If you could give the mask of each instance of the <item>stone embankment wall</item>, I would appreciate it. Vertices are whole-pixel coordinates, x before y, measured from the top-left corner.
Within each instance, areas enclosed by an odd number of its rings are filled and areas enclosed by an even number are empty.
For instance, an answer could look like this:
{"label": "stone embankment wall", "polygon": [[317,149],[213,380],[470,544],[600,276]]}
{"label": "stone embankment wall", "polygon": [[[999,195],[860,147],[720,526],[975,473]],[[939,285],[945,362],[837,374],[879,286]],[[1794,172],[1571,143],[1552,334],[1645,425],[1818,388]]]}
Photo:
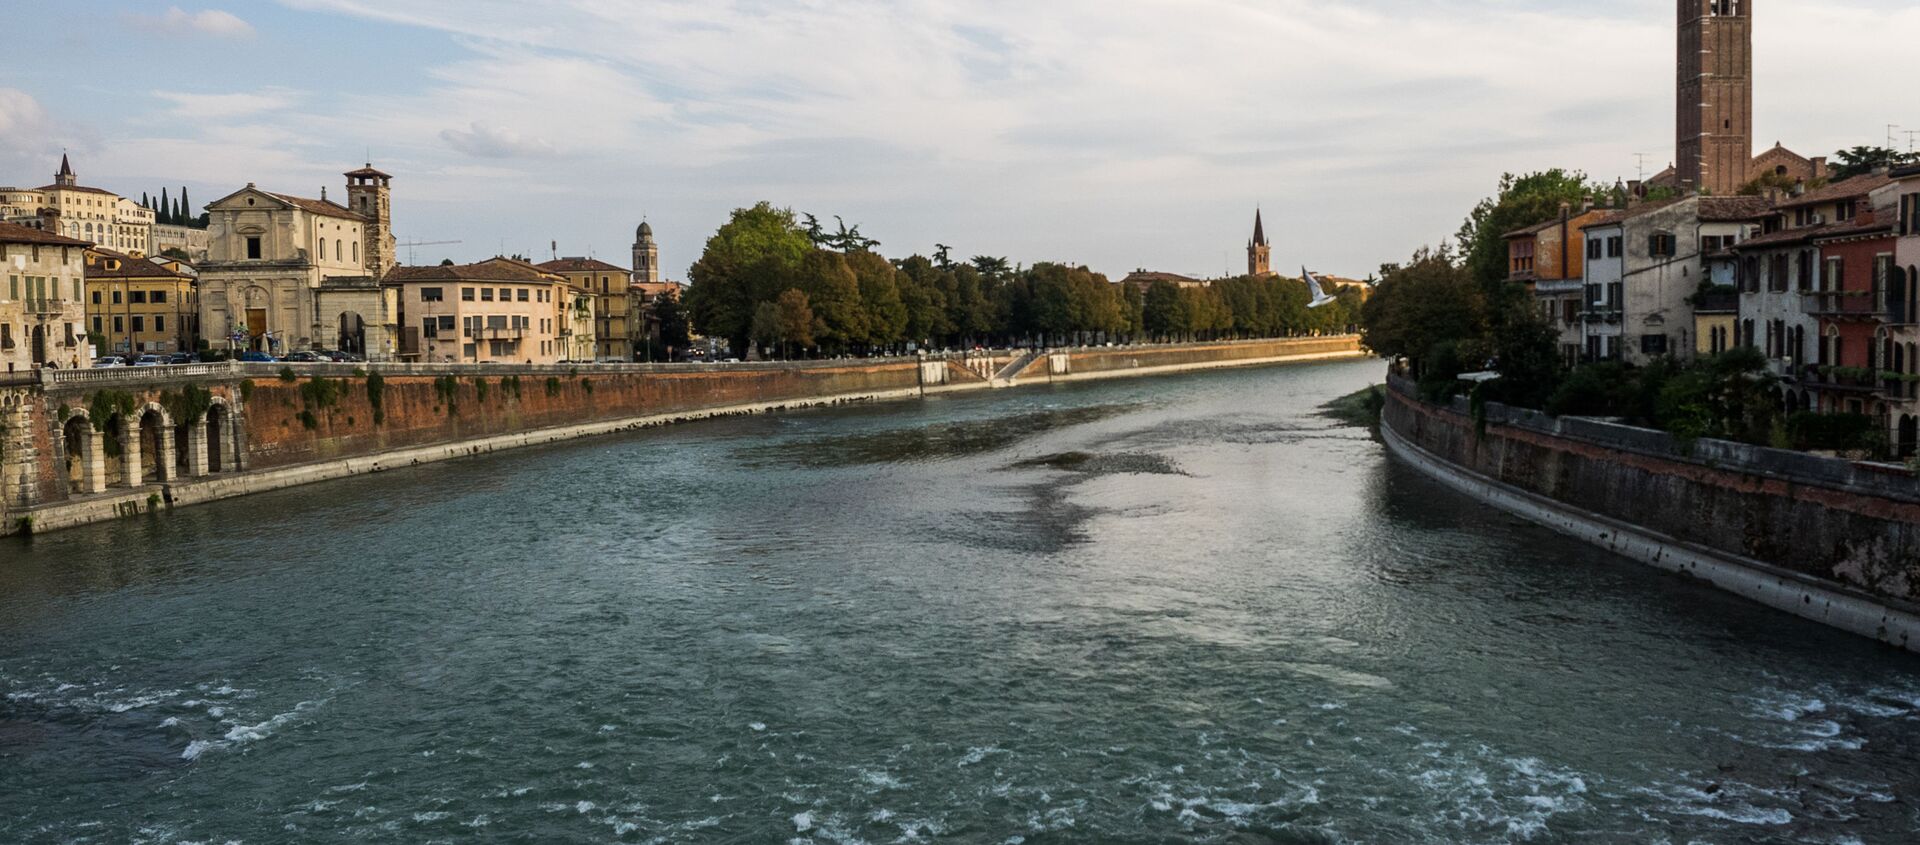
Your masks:
{"label": "stone embankment wall", "polygon": [[833,403],[919,397],[930,393],[1284,361],[1361,356],[1356,337],[1065,350],[1035,356],[1010,379],[995,376],[1028,356],[1010,354],[719,365],[339,365],[219,364],[147,369],[52,371],[0,381],[0,534],[64,527],[202,501],[506,448],[552,442],[692,418]]}
{"label": "stone embankment wall", "polygon": [[1518,514],[1651,564],[1702,579],[1776,607],[1913,650],[1920,650],[1920,479],[1907,467],[1854,462],[1715,440],[1684,442],[1664,433],[1587,418],[1559,418],[1489,403],[1477,423],[1465,398],[1443,406],[1419,400],[1412,385],[1395,376],[1383,414],[1383,435],[1398,454],[1450,484]]}

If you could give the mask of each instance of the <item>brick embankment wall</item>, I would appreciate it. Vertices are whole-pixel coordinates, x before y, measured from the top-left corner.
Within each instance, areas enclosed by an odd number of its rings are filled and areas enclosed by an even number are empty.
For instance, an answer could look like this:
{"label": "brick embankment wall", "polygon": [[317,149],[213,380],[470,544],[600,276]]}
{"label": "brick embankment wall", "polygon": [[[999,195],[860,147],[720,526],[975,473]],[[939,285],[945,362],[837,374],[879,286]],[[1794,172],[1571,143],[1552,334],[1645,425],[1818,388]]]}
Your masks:
{"label": "brick embankment wall", "polygon": [[384,375],[379,389],[381,419],[377,422],[368,378],[327,379],[339,388],[329,403],[311,386],[312,380],[253,379],[247,401],[250,468],[261,469],[600,421],[679,414],[732,406],[753,406],[840,396],[867,396],[917,390],[920,372],[912,361],[867,365],[606,374],[562,369],[524,374],[504,369],[470,375]]}
{"label": "brick embankment wall", "polygon": [[1327,357],[1364,355],[1355,336],[1277,339],[1168,346],[1097,348],[1070,351],[1069,371],[1073,374],[1113,373],[1127,370],[1200,369],[1208,366],[1241,365],[1284,360],[1308,360]]}
{"label": "brick embankment wall", "polygon": [[[1445,407],[1417,399],[1410,385],[1396,377],[1382,416],[1390,446],[1413,446],[1416,465],[1429,458],[1459,472],[1465,489],[1532,518],[1667,569],[1688,570],[1681,558],[1705,560],[1719,568],[1716,584],[1793,612],[1913,648],[1920,645],[1920,479],[1903,467],[1857,463],[1719,441],[1681,442],[1663,433],[1581,418],[1556,418],[1490,404],[1479,427],[1463,399]],[[1875,605],[1858,624],[1841,624],[1817,603],[1837,598],[1862,598]]]}

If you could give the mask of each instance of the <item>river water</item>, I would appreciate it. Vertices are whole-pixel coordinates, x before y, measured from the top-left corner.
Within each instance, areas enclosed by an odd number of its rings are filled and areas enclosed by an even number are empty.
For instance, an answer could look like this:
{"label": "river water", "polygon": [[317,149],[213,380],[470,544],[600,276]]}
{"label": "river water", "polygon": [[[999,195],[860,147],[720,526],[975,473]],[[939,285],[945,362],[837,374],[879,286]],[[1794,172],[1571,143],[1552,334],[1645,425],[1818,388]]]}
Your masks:
{"label": "river water", "polygon": [[1912,842],[1920,824],[1920,661],[1617,559],[1477,505],[1393,462],[1367,434],[1317,415],[1321,403],[1383,377],[1382,364],[1354,362],[1200,374],[711,421],[381,474],[32,538],[0,540],[0,842],[741,842],[1674,842]]}

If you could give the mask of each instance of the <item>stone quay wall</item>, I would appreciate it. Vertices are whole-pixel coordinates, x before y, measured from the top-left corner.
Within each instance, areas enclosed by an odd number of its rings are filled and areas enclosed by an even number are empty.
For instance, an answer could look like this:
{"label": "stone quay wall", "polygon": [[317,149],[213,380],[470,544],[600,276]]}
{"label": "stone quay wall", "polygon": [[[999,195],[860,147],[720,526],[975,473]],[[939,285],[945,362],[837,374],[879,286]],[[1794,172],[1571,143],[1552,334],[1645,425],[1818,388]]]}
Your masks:
{"label": "stone quay wall", "polygon": [[1422,401],[1410,381],[1391,375],[1381,431],[1391,450],[1425,473],[1516,514],[1660,568],[1693,577],[1786,611],[1920,652],[1920,477],[1904,466],[1857,462],[1715,440],[1682,441],[1665,433],[1588,418],[1560,417],[1487,403],[1478,420],[1463,397],[1444,405]]}
{"label": "stone quay wall", "polygon": [[[1357,338],[1349,336],[1237,343],[1087,348],[1040,353],[702,365],[212,364],[174,367],[43,371],[0,378],[0,534],[49,530],[265,490],[539,443],[548,443],[689,419],[845,402],[911,398],[943,392],[1286,361],[1361,356]],[[1011,378],[994,378],[1001,369],[1028,360]]]}

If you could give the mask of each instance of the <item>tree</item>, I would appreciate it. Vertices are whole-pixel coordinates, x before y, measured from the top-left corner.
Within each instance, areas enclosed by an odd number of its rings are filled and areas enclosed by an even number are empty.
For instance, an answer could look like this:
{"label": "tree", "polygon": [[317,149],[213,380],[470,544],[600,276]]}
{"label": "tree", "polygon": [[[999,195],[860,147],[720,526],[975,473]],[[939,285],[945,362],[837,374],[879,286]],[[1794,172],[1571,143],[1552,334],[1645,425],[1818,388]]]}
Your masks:
{"label": "tree", "polygon": [[868,331],[868,322],[861,300],[859,282],[843,254],[815,249],[804,256],[797,274],[800,290],[805,293],[816,321],[815,343],[840,351],[864,342]]}
{"label": "tree", "polygon": [[156,222],[162,224],[171,225],[173,221],[171,205],[167,191],[164,187],[159,202],[160,206],[158,210]]}
{"label": "tree", "polygon": [[1164,340],[1174,339],[1188,330],[1188,318],[1186,304],[1180,296],[1180,289],[1169,281],[1157,280],[1147,287],[1143,300],[1143,328],[1152,338]]}
{"label": "tree", "polygon": [[1456,373],[1436,372],[1487,352],[1487,322],[1485,293],[1464,268],[1454,263],[1446,251],[1422,249],[1405,265],[1385,277],[1362,309],[1362,342],[1382,356],[1409,358],[1418,374],[1450,378]]}
{"label": "tree", "polygon": [[1863,145],[1859,145],[1851,148],[1837,151],[1834,155],[1834,163],[1830,176],[1833,182],[1873,172],[1878,169],[1897,167],[1920,161],[1920,157],[1888,148]]}
{"label": "tree", "polygon": [[704,334],[727,338],[735,350],[746,349],[757,303],[771,299],[791,281],[803,258],[814,250],[806,230],[801,228],[790,210],[776,208],[763,201],[750,208],[737,209],[710,239],[700,257],[690,269],[686,308],[693,327]]}
{"label": "tree", "polygon": [[781,293],[775,304],[775,331],[783,345],[783,356],[786,344],[798,344],[803,347],[815,344],[817,319],[804,292],[791,288]]}
{"label": "tree", "polygon": [[190,225],[196,216],[193,214],[192,207],[188,199],[188,193],[187,188],[183,185],[181,189],[179,203],[180,212],[178,216],[178,225]]}
{"label": "tree", "polygon": [[666,354],[670,360],[675,351],[685,351],[691,344],[690,327],[678,296],[669,293],[657,297],[652,304],[655,319],[658,325],[659,341],[666,349]]}
{"label": "tree", "polygon": [[936,266],[942,270],[947,270],[951,269],[953,265],[950,259],[950,252],[951,248],[948,245],[935,243],[936,250],[933,261]]}
{"label": "tree", "polygon": [[862,342],[870,346],[886,347],[904,340],[909,319],[908,309],[904,303],[896,279],[897,272],[893,265],[875,253],[863,249],[847,253],[846,260],[857,280],[862,310],[866,317],[866,334]]}
{"label": "tree", "polygon": [[1010,267],[1008,259],[1004,257],[982,256],[974,256],[971,260],[974,267],[983,279],[999,282],[1010,273]]}
{"label": "tree", "polygon": [[1465,267],[1471,279],[1490,288],[1505,282],[1508,275],[1506,233],[1555,219],[1563,202],[1578,209],[1584,200],[1604,190],[1590,183],[1582,172],[1556,169],[1524,175],[1503,174],[1496,196],[1479,202],[1463,223],[1457,237]]}

